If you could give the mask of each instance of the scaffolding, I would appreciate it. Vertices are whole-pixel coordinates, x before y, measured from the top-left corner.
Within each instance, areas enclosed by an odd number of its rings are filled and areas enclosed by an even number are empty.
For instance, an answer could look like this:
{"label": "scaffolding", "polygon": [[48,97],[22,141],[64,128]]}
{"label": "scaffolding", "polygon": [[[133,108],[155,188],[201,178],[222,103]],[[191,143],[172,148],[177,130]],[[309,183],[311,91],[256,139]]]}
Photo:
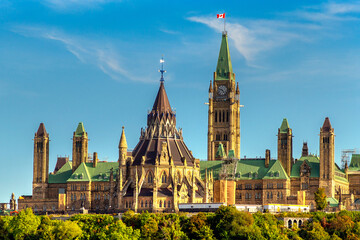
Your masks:
{"label": "scaffolding", "polygon": [[220,179],[233,180],[235,180],[236,172],[237,167],[238,159],[234,158],[230,158],[223,161],[219,175],[220,177]]}
{"label": "scaffolding", "polygon": [[351,155],[354,154],[358,153],[359,152],[358,150],[360,149],[346,149],[341,151],[341,168],[344,169],[346,164],[349,166],[349,160]]}

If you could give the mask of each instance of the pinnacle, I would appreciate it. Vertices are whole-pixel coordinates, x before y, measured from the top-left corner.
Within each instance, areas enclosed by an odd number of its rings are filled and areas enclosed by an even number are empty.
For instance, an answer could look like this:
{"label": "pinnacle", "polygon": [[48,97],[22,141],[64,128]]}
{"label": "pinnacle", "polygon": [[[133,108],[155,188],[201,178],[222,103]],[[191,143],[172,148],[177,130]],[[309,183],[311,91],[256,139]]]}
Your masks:
{"label": "pinnacle", "polygon": [[37,131],[36,136],[40,137],[42,136],[46,136],[47,134],[44,123],[40,123],[39,127]]}
{"label": "pinnacle", "polygon": [[127,150],[127,143],[124,129],[124,125],[122,128],[122,132],[119,144],[119,148],[126,148]]}
{"label": "pinnacle", "polygon": [[79,122],[79,123],[75,132],[75,136],[80,137],[84,135],[86,133],[84,127],[83,122]]}

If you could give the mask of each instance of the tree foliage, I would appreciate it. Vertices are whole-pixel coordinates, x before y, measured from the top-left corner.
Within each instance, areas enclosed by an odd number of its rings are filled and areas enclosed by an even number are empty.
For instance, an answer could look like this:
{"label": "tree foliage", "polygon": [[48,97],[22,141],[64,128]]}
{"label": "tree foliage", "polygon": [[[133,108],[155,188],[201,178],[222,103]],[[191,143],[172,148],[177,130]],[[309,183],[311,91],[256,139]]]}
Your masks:
{"label": "tree foliage", "polygon": [[129,211],[123,214],[122,220],[110,215],[96,215],[92,214],[82,215],[75,215],[65,221],[57,220],[50,216],[37,216],[29,209],[21,211],[17,216],[0,216],[0,239],[44,239],[48,240],[63,239],[95,239],[123,239],[127,240],[144,239],[154,240],[159,239],[189,240],[194,239],[208,240],[223,239],[290,239],[299,240],[303,239],[318,240],[336,240],[341,239],[360,240],[360,213],[356,212],[343,211],[336,213],[315,212],[308,215],[292,213],[290,217],[306,217],[310,219],[304,222],[303,226],[290,229],[284,226],[284,222],[280,218],[286,214],[273,215],[268,213],[259,213],[251,214],[247,212],[241,212],[230,206],[222,206],[214,213],[183,214],[150,213],[146,212],[139,214]]}
{"label": "tree foliage", "polygon": [[326,208],[328,203],[327,202],[327,197],[324,188],[320,188],[314,193],[315,203],[316,201],[316,206],[317,210],[322,210]]}

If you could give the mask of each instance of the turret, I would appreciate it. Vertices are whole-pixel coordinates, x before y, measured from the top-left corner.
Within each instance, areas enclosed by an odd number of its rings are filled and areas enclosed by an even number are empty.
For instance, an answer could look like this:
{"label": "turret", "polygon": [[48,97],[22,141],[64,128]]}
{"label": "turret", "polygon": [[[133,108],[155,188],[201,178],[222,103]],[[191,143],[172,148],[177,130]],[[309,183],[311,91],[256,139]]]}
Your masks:
{"label": "turret", "polygon": [[302,153],[302,157],[308,156],[309,155],[308,152],[308,147],[307,142],[303,142]]}
{"label": "turret", "polygon": [[320,130],[320,183],[320,187],[325,187],[327,197],[334,197],[335,193],[334,188],[335,167],[334,156],[334,130],[331,125],[330,121],[328,117],[326,117],[322,127]]}
{"label": "turret", "polygon": [[119,162],[121,166],[125,166],[126,165],[127,149],[127,143],[124,129],[124,125],[122,128],[121,138],[120,139],[118,149],[119,147]]}
{"label": "turret", "polygon": [[289,126],[288,122],[286,118],[284,118],[282,122],[281,126],[278,130],[278,160],[280,161],[288,176],[290,176],[293,160],[293,155],[292,134],[292,130]]}
{"label": "turret", "polygon": [[88,137],[87,133],[84,128],[84,126],[82,122],[81,121],[78,125],[76,130],[73,134],[73,141],[72,162],[72,167],[73,173],[81,163],[85,163],[87,162],[88,154]]}
{"label": "turret", "polygon": [[46,196],[46,185],[48,181],[49,171],[49,135],[47,132],[43,123],[41,123],[35,135],[34,140],[34,152],[33,175],[33,198],[38,199],[36,198],[44,199]]}

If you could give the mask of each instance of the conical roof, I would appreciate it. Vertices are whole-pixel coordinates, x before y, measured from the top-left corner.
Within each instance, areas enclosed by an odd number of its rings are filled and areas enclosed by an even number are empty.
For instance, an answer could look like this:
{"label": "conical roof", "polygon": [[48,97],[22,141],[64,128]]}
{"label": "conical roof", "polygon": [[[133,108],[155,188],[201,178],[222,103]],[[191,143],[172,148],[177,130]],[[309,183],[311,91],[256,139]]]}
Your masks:
{"label": "conical roof", "polygon": [[44,123],[40,123],[39,127],[37,131],[36,136],[40,137],[41,136],[47,136],[47,134]]}
{"label": "conical roof", "polygon": [[161,81],[159,89],[153,106],[152,110],[160,112],[171,112],[171,107],[165,90],[163,81]]}
{"label": "conical roof", "polygon": [[122,132],[119,144],[119,148],[127,148],[127,143],[125,134],[124,127],[122,127]]}
{"label": "conical roof", "polygon": [[234,80],[232,76],[233,71],[232,66],[230,54],[229,50],[227,33],[226,32],[222,34],[222,41],[221,43],[219,55],[216,70],[216,76],[215,80],[228,80],[229,78],[229,73],[231,76],[231,80]]}
{"label": "conical roof", "polygon": [[284,118],[281,125],[280,129],[280,133],[287,133],[288,131],[288,129],[290,129],[288,122],[286,118]]}
{"label": "conical roof", "polygon": [[333,128],[332,127],[330,121],[328,117],[326,117],[322,127],[323,132],[324,131],[331,131],[329,130]]}
{"label": "conical roof", "polygon": [[75,130],[75,135],[76,137],[80,137],[84,135],[86,133],[84,127],[83,122],[80,122],[77,127],[76,132]]}

